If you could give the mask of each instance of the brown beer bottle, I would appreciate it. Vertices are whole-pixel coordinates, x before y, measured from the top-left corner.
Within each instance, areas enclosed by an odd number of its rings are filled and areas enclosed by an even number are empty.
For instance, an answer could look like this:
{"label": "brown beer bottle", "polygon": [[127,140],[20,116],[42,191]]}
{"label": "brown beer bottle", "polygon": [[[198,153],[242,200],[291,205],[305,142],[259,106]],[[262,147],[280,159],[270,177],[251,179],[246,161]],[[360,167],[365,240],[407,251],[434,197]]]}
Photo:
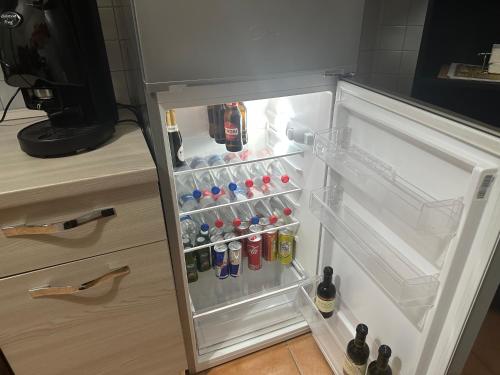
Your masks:
{"label": "brown beer bottle", "polygon": [[210,105],[208,106],[207,107],[208,116],[209,128],[209,135],[212,139],[213,138],[215,137],[215,126],[216,128],[215,119],[215,107],[214,105]]}
{"label": "brown beer bottle", "polygon": [[247,121],[247,111],[246,107],[243,102],[238,102],[238,107],[240,111],[241,115],[241,126],[242,124],[241,133],[242,141],[243,145],[247,144],[248,140]]}
{"label": "brown beer bottle", "polygon": [[227,151],[232,152],[236,152],[241,151],[243,147],[241,129],[242,131],[242,120],[240,111],[238,107],[238,103],[233,102],[226,105],[226,109],[224,115],[224,129],[225,133],[226,147]]}
{"label": "brown beer bottle", "polygon": [[221,144],[225,144],[226,140],[225,139],[224,118],[225,110],[225,105],[221,104],[219,105],[214,106],[214,119],[215,123],[214,136],[215,142]]}

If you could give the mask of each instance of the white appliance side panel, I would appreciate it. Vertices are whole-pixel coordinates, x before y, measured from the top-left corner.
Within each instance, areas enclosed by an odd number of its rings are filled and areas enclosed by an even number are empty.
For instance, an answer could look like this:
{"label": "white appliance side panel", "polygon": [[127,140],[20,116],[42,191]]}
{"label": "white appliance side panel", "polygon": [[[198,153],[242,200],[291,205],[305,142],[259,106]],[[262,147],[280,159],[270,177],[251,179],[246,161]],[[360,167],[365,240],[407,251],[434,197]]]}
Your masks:
{"label": "white appliance side panel", "polygon": [[266,78],[300,73],[330,70],[355,71],[356,67],[363,12],[364,0],[312,0],[308,1],[288,0],[209,0],[205,1],[187,0],[133,0],[133,6],[143,64],[144,80],[146,84],[192,82],[206,82]]}

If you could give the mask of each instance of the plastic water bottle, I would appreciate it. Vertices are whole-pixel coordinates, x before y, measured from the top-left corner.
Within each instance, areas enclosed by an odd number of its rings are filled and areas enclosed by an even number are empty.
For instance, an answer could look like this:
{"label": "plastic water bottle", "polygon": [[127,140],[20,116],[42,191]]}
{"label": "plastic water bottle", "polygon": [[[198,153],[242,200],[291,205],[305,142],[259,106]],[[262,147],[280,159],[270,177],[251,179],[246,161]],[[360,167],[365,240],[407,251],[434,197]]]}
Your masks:
{"label": "plastic water bottle", "polygon": [[273,178],[280,179],[281,183],[285,184],[289,182],[289,177],[285,169],[280,161],[281,160],[276,159],[272,161],[268,164],[267,171]]}
{"label": "plastic water bottle", "polygon": [[195,221],[194,221],[190,215],[184,215],[180,217],[180,221],[182,237],[186,237],[188,238],[193,242],[195,239],[199,230],[197,229],[199,228]]}
{"label": "plastic water bottle", "polygon": [[207,164],[210,166],[215,166],[226,165],[222,156],[217,154],[213,154],[213,155],[208,156],[206,160],[207,160]]}
{"label": "plastic water bottle", "polygon": [[219,212],[220,217],[224,224],[224,231],[227,232],[231,232],[235,229],[232,227],[237,227],[241,224],[241,220],[235,210],[230,206],[226,207],[223,207],[218,210]]}
{"label": "plastic water bottle", "polygon": [[259,222],[259,218],[256,214],[253,209],[248,203],[244,203],[244,204],[235,205],[234,208],[235,211],[237,216],[239,217],[242,222],[247,222],[250,224],[258,224]]}
{"label": "plastic water bottle", "polygon": [[194,210],[198,208],[198,203],[193,193],[196,188],[196,185],[191,174],[187,174],[179,175],[176,179],[176,185],[177,197],[180,209],[183,212]]}
{"label": "plastic water bottle", "polygon": [[271,182],[271,178],[263,164],[259,162],[255,163],[250,164],[248,170],[251,176],[254,180],[254,184],[259,188],[262,188],[265,184],[269,184]]}
{"label": "plastic water bottle", "polygon": [[278,220],[278,218],[273,212],[268,201],[266,200],[260,200],[255,203],[254,208],[258,216],[267,218],[268,219],[270,224],[275,224]]}
{"label": "plastic water bottle", "polygon": [[274,214],[281,220],[285,223],[290,223],[294,221],[292,216],[293,210],[292,210],[290,202],[287,201],[286,198],[283,198],[275,196],[270,198],[270,202],[269,202]]}
{"label": "plastic water bottle", "polygon": [[227,174],[226,168],[222,168],[214,170],[210,170],[210,173],[216,185],[216,189],[212,188],[213,198],[219,206],[220,205],[226,204],[231,202],[230,192],[229,189],[234,187],[231,180],[231,176]]}
{"label": "plastic water bottle", "polygon": [[218,186],[224,189],[228,196],[231,201],[242,201],[246,200],[246,196],[245,189],[240,186],[236,181],[236,178],[232,174],[229,168],[221,168],[214,171],[215,180]]}

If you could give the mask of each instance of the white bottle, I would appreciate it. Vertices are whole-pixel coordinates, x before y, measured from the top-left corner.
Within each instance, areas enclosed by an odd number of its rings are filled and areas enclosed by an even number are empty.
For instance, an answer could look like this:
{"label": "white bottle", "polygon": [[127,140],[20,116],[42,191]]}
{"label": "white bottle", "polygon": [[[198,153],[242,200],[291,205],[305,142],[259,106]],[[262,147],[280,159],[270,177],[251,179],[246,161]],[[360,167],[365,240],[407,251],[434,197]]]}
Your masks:
{"label": "white bottle", "polygon": [[273,178],[273,180],[277,181],[281,181],[281,183],[285,184],[289,182],[289,177],[285,169],[280,161],[281,160],[276,159],[272,161],[268,164],[267,171]]}

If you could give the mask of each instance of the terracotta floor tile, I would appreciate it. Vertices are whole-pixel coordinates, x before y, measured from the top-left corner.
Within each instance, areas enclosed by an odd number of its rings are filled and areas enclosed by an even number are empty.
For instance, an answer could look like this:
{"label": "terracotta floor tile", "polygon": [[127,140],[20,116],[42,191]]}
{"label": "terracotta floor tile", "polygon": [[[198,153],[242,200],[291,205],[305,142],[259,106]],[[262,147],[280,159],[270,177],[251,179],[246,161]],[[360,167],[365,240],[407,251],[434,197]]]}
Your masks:
{"label": "terracotta floor tile", "polygon": [[500,362],[498,358],[500,351],[500,342],[498,339],[498,332],[500,332],[500,313],[491,309],[487,314],[481,328],[473,347],[472,351],[481,362],[494,374],[500,374]]}
{"label": "terracotta floor tile", "polygon": [[471,352],[464,367],[464,369],[461,375],[495,375],[495,374],[488,370],[488,369],[478,358],[473,352]]}
{"label": "terracotta floor tile", "polygon": [[307,334],[288,341],[288,346],[290,351],[301,374],[302,375],[332,375],[333,373],[311,334]]}
{"label": "terracotta floor tile", "polygon": [[260,351],[227,363],[206,371],[206,375],[257,375],[261,374],[270,375],[300,375],[290,352],[286,344],[280,344]]}

